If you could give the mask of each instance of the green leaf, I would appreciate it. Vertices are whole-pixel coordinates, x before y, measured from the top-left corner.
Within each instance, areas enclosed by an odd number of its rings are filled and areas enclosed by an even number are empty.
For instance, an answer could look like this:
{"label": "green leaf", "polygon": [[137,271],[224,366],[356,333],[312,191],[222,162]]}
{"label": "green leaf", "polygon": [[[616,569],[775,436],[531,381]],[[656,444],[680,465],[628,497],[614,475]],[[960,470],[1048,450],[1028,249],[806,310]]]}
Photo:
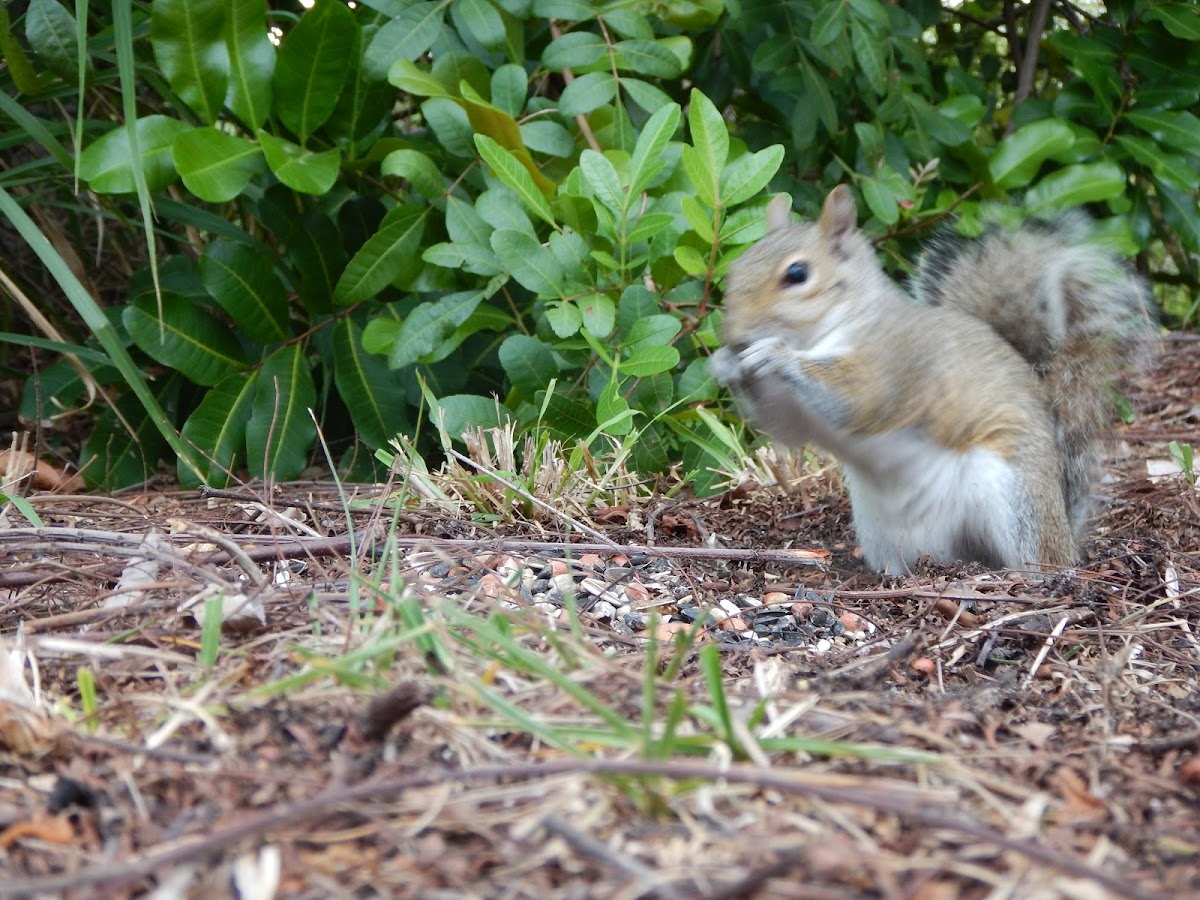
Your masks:
{"label": "green leaf", "polygon": [[641,346],[621,361],[619,369],[622,374],[639,377],[652,375],[673,369],[680,361],[679,351],[674,346]]}
{"label": "green leaf", "polygon": [[541,420],[552,434],[566,439],[577,440],[585,439],[594,432],[597,423],[594,408],[590,405],[564,396],[556,392],[543,400],[544,392],[540,392],[534,402],[540,406],[544,404],[545,413]]}
{"label": "green leaf", "polygon": [[200,309],[189,299],[169,291],[162,291],[162,316],[158,312],[156,299],[152,294],[136,297],[123,309],[122,322],[137,346],[156,361],[178,371],[197,384],[214,385],[228,375],[245,367],[246,363],[240,343],[232,332],[212,315]]}
{"label": "green leaf", "polygon": [[552,226],[557,227],[550,205],[525,166],[510,152],[489,136],[482,134],[476,134],[474,140],[481,156],[501,181],[515,191],[528,209]]}
{"label": "green leaf", "polygon": [[639,135],[631,158],[629,195],[635,198],[649,187],[664,165],[663,153],[679,126],[681,115],[679,106],[672,103],[661,108],[648,119]]}
{"label": "green leaf", "polygon": [[894,194],[887,186],[878,179],[871,178],[862,180],[860,185],[865,200],[872,213],[883,222],[888,225],[894,225],[899,219],[899,205]]}
{"label": "green leaf", "polygon": [[268,37],[265,0],[226,0],[226,18],[224,24],[224,38],[228,50],[230,67],[228,90],[224,104],[249,129],[257,129],[265,122],[270,112],[273,98],[272,83],[276,61],[276,49]]}
{"label": "green leaf", "polygon": [[1165,183],[1157,182],[1157,193],[1161,200],[1164,219],[1193,254],[1200,252],[1200,212],[1195,201],[1194,194],[1189,191],[1180,191]]}
{"label": "green leaf", "polygon": [[225,4],[220,0],[155,0],[151,7],[150,37],[156,63],[174,92],[206,123],[213,124],[219,117],[227,91],[230,72],[229,52],[224,38]]}
{"label": "green leaf", "polygon": [[591,149],[586,149],[581,154],[579,164],[582,173],[599,200],[614,212],[625,210],[630,199],[621,188],[620,179],[614,166],[604,155]]}
{"label": "green leaf", "polygon": [[681,160],[685,174],[695,190],[695,197],[691,198],[695,201],[701,201],[710,208],[714,209],[718,208],[719,172],[713,173],[708,167],[701,156],[694,147],[684,144],[681,149]]}
{"label": "green leaf", "polygon": [[423,251],[422,260],[432,265],[490,277],[502,273],[503,269],[489,246],[470,243],[444,242],[432,245]]}
{"label": "green leaf", "polygon": [[465,291],[420,304],[402,322],[388,356],[388,364],[393,370],[420,362],[427,364],[439,361],[449,354],[442,346],[449,335],[470,317],[485,296],[485,291]]}
{"label": "green leaf", "polygon": [[752,154],[745,154],[734,161],[722,172],[720,180],[720,201],[723,209],[747,201],[762,191],[777,172],[784,157],[784,147],[776,144]]}
{"label": "green leaf", "polygon": [[847,5],[841,2],[831,2],[823,5],[817,12],[814,18],[810,35],[810,39],[816,47],[825,47],[832,43],[843,35],[847,22]]}
{"label": "green leaf", "polygon": [[429,125],[438,141],[450,155],[461,158],[473,158],[475,154],[474,131],[465,110],[457,103],[447,98],[434,97],[421,104],[422,116]]}
{"label": "green leaf", "polygon": [[375,297],[389,285],[410,280],[419,272],[421,261],[418,251],[426,219],[424,211],[410,206],[398,206],[388,214],[377,233],[370,238],[352,258],[339,279],[334,294],[335,303],[345,306]]}
{"label": "green leaf", "polygon": [[1192,2],[1185,3],[1165,3],[1147,4],[1143,14],[1148,19],[1160,21],[1172,36],[1190,41],[1200,41],[1200,12]]}
{"label": "green leaf", "polygon": [[669,214],[661,213],[649,213],[640,218],[628,235],[628,240],[630,244],[653,239],[661,232],[670,227],[674,221],[674,217]]}
{"label": "green leaf", "polygon": [[576,334],[582,326],[582,316],[579,310],[573,303],[565,300],[548,304],[545,311],[546,318],[556,336],[565,339]]}
{"label": "green leaf", "polygon": [[590,113],[609,102],[616,96],[617,84],[611,72],[591,72],[580,76],[566,86],[559,99],[559,111],[564,116],[573,117]]}
{"label": "green leaf", "polygon": [[322,315],[330,311],[336,283],[347,262],[348,256],[341,242],[341,235],[332,220],[325,214],[314,211],[297,220],[285,239],[288,261],[294,266],[299,277],[296,286],[310,315]]}
{"label": "green leaf", "polygon": [[1124,193],[1126,186],[1126,175],[1119,166],[1108,161],[1067,166],[1042,179],[1026,193],[1025,202],[1027,208],[1036,213],[1043,213],[1053,210],[1064,210],[1081,204],[1114,199]]}
{"label": "green leaf", "polygon": [[599,62],[607,53],[607,46],[601,36],[592,32],[578,31],[565,34],[552,41],[544,50],[541,59],[541,64],[551,71],[560,71],[567,68],[583,68]]}
{"label": "green leaf", "polygon": [[561,266],[552,252],[534,237],[524,232],[510,229],[497,229],[490,237],[491,246],[501,264],[520,284],[542,297],[563,297],[563,274]]}
{"label": "green leaf", "polygon": [[187,188],[200,199],[215,203],[225,202],[239,195],[252,177],[264,169],[261,149],[253,143],[226,133],[213,127],[202,127],[179,133],[173,141],[172,153],[175,165]]}
{"label": "green leaf", "polygon": [[697,277],[704,277],[708,271],[708,260],[700,254],[698,250],[694,247],[681,244],[675,247],[672,256],[681,268],[689,275]]}
{"label": "green leaf", "polygon": [[381,173],[386,176],[393,176],[406,179],[425,199],[431,202],[438,201],[445,197],[448,190],[446,180],[432,159],[427,155],[418,151],[409,149],[400,149],[387,155],[381,165]]}
{"label": "green leaf", "polygon": [[998,144],[988,163],[989,171],[995,184],[1003,190],[1030,184],[1043,162],[1048,158],[1064,152],[1074,144],[1076,136],[1068,124],[1056,119],[1043,119],[1026,124],[1009,135]]}
{"label": "green leaf", "polygon": [[657,87],[647,82],[633,78],[622,78],[621,87],[633,102],[648,114],[653,114],[673,102],[667,94]]}
{"label": "green leaf", "polygon": [[954,118],[936,109],[925,99],[914,95],[908,99],[918,126],[929,133],[933,138],[948,147],[956,147],[970,140],[971,132],[969,128]]}
{"label": "green leaf", "polygon": [[[829,87],[814,67],[806,61],[802,69],[802,74],[806,100],[806,104],[814,109],[821,123],[830,134],[836,133],[838,129],[838,114],[836,105]],[[796,106],[797,112],[805,111],[805,106]]]}
{"label": "green leaf", "polygon": [[493,104],[512,117],[519,117],[525,108],[528,89],[528,77],[523,67],[513,64],[504,64],[497,68],[491,75],[491,95]]}
{"label": "green leaf", "polygon": [[494,228],[486,223],[474,206],[458,197],[452,195],[448,197],[445,221],[447,232],[453,241],[461,243],[478,244],[490,247],[490,235]]}
{"label": "green leaf", "polygon": [[334,371],[338,394],[346,405],[359,439],[374,449],[383,448],[395,434],[410,432],[410,422],[407,412],[409,404],[407,391],[399,373],[390,368],[385,357],[365,352],[362,342],[362,329],[350,318],[343,318],[335,325],[332,336]]}
{"label": "green leaf", "polygon": [[429,72],[404,58],[394,61],[388,71],[388,82],[406,93],[435,98],[449,98],[453,96],[440,81],[432,76]]}
{"label": "green leaf", "polygon": [[[76,84],[79,76],[79,64],[77,26],[75,18],[56,0],[30,0],[25,17],[25,34],[30,47],[40,60],[53,72],[68,83]],[[85,81],[90,81],[95,73],[90,55],[84,53]]]}
{"label": "green leaf", "polygon": [[273,82],[275,98],[274,108],[281,122],[303,142],[332,115],[351,67],[351,54],[359,42],[358,25],[353,12],[339,0],[319,0],[286,35],[279,49]]}
{"label": "green leaf", "polygon": [[851,21],[851,44],[860,69],[869,86],[877,96],[882,96],[887,91],[887,72],[881,39],[860,21],[855,19]]}
{"label": "green leaf", "polygon": [[1147,133],[1157,141],[1179,149],[1193,156],[1200,156],[1200,119],[1189,112],[1146,111],[1141,112],[1135,110],[1125,113],[1124,117],[1126,121]]}
{"label": "green leaf", "polygon": [[17,91],[30,97],[38,97],[42,92],[42,87],[38,75],[12,27],[9,17],[7,4],[0,4],[0,56],[3,60],[14,85]]}
{"label": "green leaf", "polygon": [[682,73],[682,65],[678,57],[666,47],[652,40],[627,40],[615,43],[616,61],[618,69],[632,71],[642,75],[661,78],[676,78]]}
{"label": "green leaf", "polygon": [[600,340],[604,340],[611,334],[617,318],[617,308],[609,294],[589,294],[576,301],[580,313],[583,317],[583,326]]}
{"label": "green leaf", "polygon": [[1113,137],[1115,145],[1121,147],[1138,163],[1146,167],[1159,179],[1180,190],[1187,191],[1197,187],[1198,174],[1195,166],[1190,164],[1186,158],[1177,154],[1164,152],[1158,143],[1145,137],[1118,134]]}
{"label": "green leaf", "polygon": [[324,127],[325,134],[341,147],[348,158],[354,159],[369,151],[380,151],[386,145],[379,139],[390,125],[396,100],[395,91],[384,81],[369,80],[362,74],[361,59],[356,57],[347,76],[347,85]]}
{"label": "green leaf", "polygon": [[[81,453],[80,467],[89,482],[110,490],[145,481],[152,476],[167,447],[160,433],[156,433],[154,417],[129,397],[118,398],[116,408],[121,414],[120,421],[111,413],[104,415],[98,420]],[[194,448],[188,447],[189,452],[198,456]],[[179,379],[171,378],[171,382],[176,385]],[[182,458],[178,465],[187,467]]]}
{"label": "green leaf", "polygon": [[656,11],[667,23],[674,27],[682,29],[699,29],[715,24],[719,19],[726,6],[725,0],[668,0],[660,12]]}
{"label": "green leaf", "polygon": [[181,429],[181,436],[203,453],[204,461],[203,471],[197,473],[180,464],[177,472],[181,485],[190,488],[197,487],[201,483],[218,488],[226,487],[233,479],[241,456],[245,456],[246,429],[251,413],[255,390],[254,375],[248,372],[235,372],[222,379],[206,393]]}
{"label": "green leaf", "polygon": [[451,14],[458,32],[469,34],[485,49],[496,51],[503,47],[506,35],[504,22],[497,10],[486,0],[456,0],[451,5]]}
{"label": "green leaf", "polygon": [[[392,80],[392,74],[401,71],[394,66],[397,61],[412,63],[429,50],[444,25],[445,3],[433,2],[413,2],[408,4],[376,33],[369,44],[363,60],[364,70],[368,78],[379,80],[385,78]],[[424,96],[437,96],[421,91],[411,91]]]}
{"label": "green leaf", "polygon": [[[117,128],[110,131],[87,147],[79,158],[79,174],[92,190],[99,194],[135,192],[136,188],[127,128]],[[191,125],[159,114],[137,119],[135,126],[141,165],[149,191],[158,191],[170,185],[177,176],[171,148],[177,136],[191,130]]]}
{"label": "green leaf", "polygon": [[495,106],[483,100],[466,81],[459,84],[462,95],[461,103],[476,134],[476,144],[479,145],[479,138],[486,137],[493,140],[519,163],[528,172],[539,191],[546,197],[553,195],[556,186],[540,171],[522,140],[520,128],[512,116]]}
{"label": "green leaf", "polygon": [[341,159],[341,150],[337,148],[319,152],[313,152],[260,129],[257,135],[268,165],[280,182],[298,192],[322,196],[330,190],[338,177]]}
{"label": "green leaf", "polygon": [[596,420],[598,429],[607,434],[621,436],[629,434],[633,427],[632,419],[635,414],[630,408],[628,403],[620,392],[620,384],[614,380],[607,383],[597,400],[596,409]]}
{"label": "green leaf", "polygon": [[622,343],[622,349],[628,352],[643,349],[643,345],[647,347],[667,347],[682,328],[680,320],[674,316],[663,314],[652,314],[644,316],[633,323]]}
{"label": "green leaf", "polygon": [[715,239],[713,214],[711,210],[693,197],[686,196],[681,199],[681,211],[691,228],[708,244],[713,244]]}
{"label": "green leaf", "polygon": [[438,423],[440,428],[454,439],[461,441],[463,433],[476,428],[490,428],[503,426],[508,418],[508,412],[495,398],[472,395],[460,394],[440,398],[437,403],[437,408],[430,413]]}
{"label": "green leaf", "polygon": [[514,389],[525,399],[532,400],[538,391],[545,389],[558,374],[558,367],[551,346],[533,337],[521,334],[513,334],[504,340],[499,349],[499,360]]}
{"label": "green leaf", "polygon": [[246,434],[248,469],[253,477],[265,480],[291,480],[299,476],[307,464],[309,451],[315,439],[316,427],[308,411],[316,406],[317,396],[309,364],[300,345],[294,344],[284,347],[267,358],[258,371],[255,380],[255,394]]}
{"label": "green leaf", "polygon": [[243,244],[218,239],[206,245],[199,263],[200,275],[206,290],[232,318],[241,333],[261,344],[279,343],[290,337],[286,291],[274,267],[272,259]]}
{"label": "green leaf", "polygon": [[697,89],[692,89],[688,117],[692,142],[690,150],[685,146],[682,158],[689,178],[704,201],[715,208],[719,192],[719,178],[727,162],[729,147],[729,136],[727,126],[720,113],[708,98]]}
{"label": "green leaf", "polygon": [[546,119],[535,119],[521,124],[520,129],[523,142],[531,151],[564,158],[572,157],[575,152],[575,142],[570,132],[559,123]]}

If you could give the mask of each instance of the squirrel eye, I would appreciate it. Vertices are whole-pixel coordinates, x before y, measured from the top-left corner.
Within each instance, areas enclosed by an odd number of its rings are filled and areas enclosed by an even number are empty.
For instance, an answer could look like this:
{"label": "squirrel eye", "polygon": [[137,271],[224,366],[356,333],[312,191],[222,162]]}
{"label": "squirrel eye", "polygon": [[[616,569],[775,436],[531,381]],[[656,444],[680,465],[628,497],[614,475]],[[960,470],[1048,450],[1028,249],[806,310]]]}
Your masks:
{"label": "squirrel eye", "polygon": [[808,279],[809,272],[807,264],[803,262],[797,261],[790,264],[783,274],[783,282],[788,285],[799,285],[805,283]]}

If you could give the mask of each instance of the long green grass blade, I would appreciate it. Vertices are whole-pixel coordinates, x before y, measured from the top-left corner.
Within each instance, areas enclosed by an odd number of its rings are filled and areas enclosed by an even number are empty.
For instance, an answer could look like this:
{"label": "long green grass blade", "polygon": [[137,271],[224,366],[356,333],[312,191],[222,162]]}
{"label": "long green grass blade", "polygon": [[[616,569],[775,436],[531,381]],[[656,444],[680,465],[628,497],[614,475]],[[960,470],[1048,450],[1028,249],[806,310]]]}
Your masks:
{"label": "long green grass blade", "polygon": [[[132,8],[131,0],[118,0],[113,5],[113,24],[125,127],[128,135],[131,160],[141,160],[139,144],[136,131],[137,115],[137,94],[136,71],[133,47]],[[151,273],[161,317],[161,295],[151,199],[143,168],[138,163],[132,166],[137,193]]]}

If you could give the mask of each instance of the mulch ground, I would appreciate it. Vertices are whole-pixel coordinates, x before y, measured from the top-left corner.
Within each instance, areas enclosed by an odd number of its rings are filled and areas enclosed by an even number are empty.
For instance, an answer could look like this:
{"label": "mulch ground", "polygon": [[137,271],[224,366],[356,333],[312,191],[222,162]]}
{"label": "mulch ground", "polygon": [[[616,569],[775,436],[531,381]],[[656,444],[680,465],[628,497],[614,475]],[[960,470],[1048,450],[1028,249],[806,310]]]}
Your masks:
{"label": "mulch ground", "polygon": [[[348,501],[329,483],[204,496],[158,488],[108,497],[35,495],[29,500],[46,527],[36,530],[9,506],[0,530],[0,895],[126,896],[709,897],[1172,897],[1200,895],[1200,502],[1181,475],[1155,476],[1171,439],[1200,446],[1200,356],[1191,337],[1169,341],[1157,366],[1128,389],[1138,422],[1120,427],[1082,566],[1062,573],[996,573],[977,567],[925,567],[905,577],[878,577],[859,561],[834,471],[814,473],[789,492],[749,489],[705,499],[664,499],[505,523],[448,515],[427,504],[381,511],[381,488],[354,488]],[[571,685],[638,727],[650,707],[658,735],[677,696],[686,701],[672,752],[654,756],[615,741],[580,695],[496,649],[507,641],[569,674]],[[716,647],[734,734],[713,741],[703,647]],[[214,658],[198,622],[224,603],[227,620]],[[467,640],[450,607],[502,628]],[[649,640],[663,680],[646,678]]]}

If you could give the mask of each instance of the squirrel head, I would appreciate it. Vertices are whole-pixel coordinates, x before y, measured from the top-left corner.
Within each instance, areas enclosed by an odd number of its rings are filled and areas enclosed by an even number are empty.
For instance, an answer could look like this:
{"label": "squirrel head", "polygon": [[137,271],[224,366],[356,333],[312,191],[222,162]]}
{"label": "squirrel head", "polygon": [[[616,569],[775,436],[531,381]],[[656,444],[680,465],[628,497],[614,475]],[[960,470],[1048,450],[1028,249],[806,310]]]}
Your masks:
{"label": "squirrel head", "polygon": [[784,329],[790,334],[801,336],[810,345],[838,321],[843,301],[857,292],[880,271],[871,246],[857,228],[857,210],[849,187],[840,184],[826,197],[819,220],[796,225],[790,223],[790,204],[785,196],[774,199],[768,207],[767,216],[770,232],[733,262],[726,287],[723,339],[728,346],[740,347]]}

